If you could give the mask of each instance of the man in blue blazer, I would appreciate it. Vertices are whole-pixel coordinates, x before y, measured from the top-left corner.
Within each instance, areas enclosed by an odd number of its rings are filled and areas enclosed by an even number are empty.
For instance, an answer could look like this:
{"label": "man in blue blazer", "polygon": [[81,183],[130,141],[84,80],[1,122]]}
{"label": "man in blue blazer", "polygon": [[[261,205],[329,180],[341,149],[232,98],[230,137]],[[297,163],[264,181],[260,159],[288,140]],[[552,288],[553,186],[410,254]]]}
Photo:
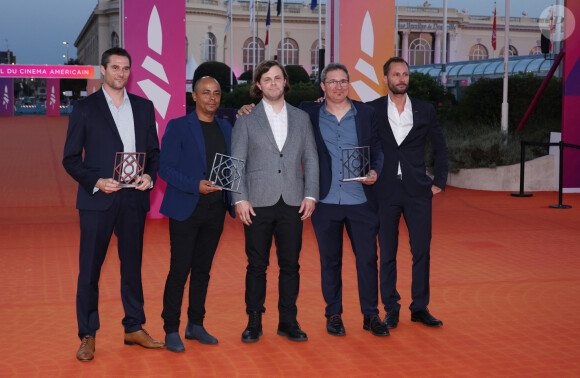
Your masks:
{"label": "man in blue blazer", "polygon": [[[429,279],[430,267],[430,251],[433,196],[445,189],[448,171],[448,160],[447,147],[432,104],[408,97],[407,92],[409,81],[409,66],[403,59],[396,57],[388,60],[384,66],[384,81],[388,86],[390,93],[370,103],[376,110],[381,124],[379,129],[385,160],[382,172],[375,187],[379,202],[380,226],[379,236],[380,254],[380,278],[381,296],[387,315],[384,321],[388,328],[396,328],[399,320],[400,296],[396,289],[397,273],[396,266],[399,222],[402,213],[408,228],[412,256],[411,321],[419,322],[432,327],[442,326],[442,322],[431,315],[427,308],[430,297]],[[430,141],[435,163],[435,173],[434,180],[427,176],[424,156],[426,140]]]}
{"label": "man in blue blazer", "polygon": [[[345,66],[339,63],[331,63],[325,67],[321,74],[321,87],[325,93],[325,102],[303,102],[299,107],[308,113],[312,123],[319,157],[320,189],[320,201],[312,216],[312,222],[317,239],[321,263],[321,279],[323,296],[327,304],[325,313],[328,333],[335,336],[345,335],[345,330],[341,315],[343,311],[342,302],[342,280],[341,276],[343,249],[343,231],[346,227],[356,259],[359,295],[364,329],[377,336],[386,336],[390,334],[379,317],[378,302],[377,237],[379,225],[376,202],[371,188],[381,171],[383,163],[382,147],[378,135],[378,121],[371,106],[349,99],[349,75]],[[370,146],[370,171],[360,173],[369,177],[360,181],[343,182],[342,155],[342,148]]]}
{"label": "man in blue blazer", "polygon": [[196,104],[195,111],[185,116],[170,121],[163,136],[161,154],[159,176],[167,182],[167,186],[160,211],[169,218],[171,253],[170,269],[165,286],[162,316],[164,320],[165,338],[167,349],[174,352],[181,352],[185,349],[179,334],[180,316],[185,284],[190,273],[188,320],[185,332],[186,339],[193,339],[205,344],[215,344],[219,341],[207,332],[203,326],[205,311],[205,303],[212,262],[223,228],[226,210],[233,216],[230,192],[213,186],[214,182],[209,181],[215,154],[230,155],[232,127],[230,122],[214,117],[220,104],[221,90],[218,82],[213,77],[202,77],[194,85],[193,98]]}
{"label": "man in blue blazer", "polygon": [[[77,360],[88,361],[94,358],[96,332],[99,328],[98,297],[100,272],[113,231],[118,239],[118,252],[121,263],[121,294],[125,315],[122,323],[125,329],[125,344],[137,344],[147,348],[162,348],[164,344],[151,338],[141,325],[145,323],[144,304],[141,273],[143,238],[146,215],[150,208],[149,193],[156,179],[159,162],[159,144],[156,128],[153,102],[127,92],[125,88],[130,73],[131,61],[130,55],[123,48],[113,48],[104,52],[101,59],[102,89],[90,96],[76,103],[70,118],[64,150],[63,167],[79,183],[76,207],[79,211],[81,229],[77,294],[77,318],[81,345],[77,353]],[[112,177],[117,152],[146,152],[145,173],[137,179],[137,188],[122,188]]]}

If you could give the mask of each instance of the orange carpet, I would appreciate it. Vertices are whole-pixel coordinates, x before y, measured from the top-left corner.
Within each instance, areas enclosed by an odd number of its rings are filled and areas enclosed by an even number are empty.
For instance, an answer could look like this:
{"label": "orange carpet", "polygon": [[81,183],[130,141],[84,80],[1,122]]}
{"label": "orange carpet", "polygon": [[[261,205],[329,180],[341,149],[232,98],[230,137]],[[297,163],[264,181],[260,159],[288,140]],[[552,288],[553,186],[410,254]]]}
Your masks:
{"label": "orange carpet", "polygon": [[[548,205],[557,203],[557,192],[535,193],[533,198],[514,198],[503,192],[486,192],[451,188],[435,198],[431,278],[431,311],[446,324],[440,330],[410,322],[410,255],[404,223],[402,227],[399,257],[399,288],[403,299],[400,326],[383,339],[364,332],[356,288],[354,260],[350,247],[346,247],[343,272],[345,337],[333,337],[326,333],[317,248],[311,224],[306,222],[301,260],[301,286],[298,304],[300,325],[309,334],[309,342],[295,343],[276,335],[277,317],[277,264],[274,252],[271,259],[263,337],[256,344],[244,344],[239,340],[247,321],[244,304],[245,259],[242,225],[229,217],[214,261],[207,302],[206,328],[219,339],[219,345],[209,346],[185,340],[186,352],[180,354],[123,345],[122,311],[116,246],[112,243],[102,274],[100,288],[101,328],[97,335],[95,360],[84,364],[74,359],[79,343],[76,326],[75,301],[79,235],[78,216],[74,207],[77,184],[64,172],[60,163],[68,118],[16,117],[0,119],[0,155],[3,166],[0,190],[0,236],[1,244],[0,289],[0,376],[241,376],[256,377],[291,376],[559,376],[580,376],[580,194],[564,194],[564,203],[574,206],[568,210],[549,209]],[[143,267],[147,329],[155,338],[164,339],[161,315],[163,286],[169,265],[168,220],[148,220],[146,228]]]}

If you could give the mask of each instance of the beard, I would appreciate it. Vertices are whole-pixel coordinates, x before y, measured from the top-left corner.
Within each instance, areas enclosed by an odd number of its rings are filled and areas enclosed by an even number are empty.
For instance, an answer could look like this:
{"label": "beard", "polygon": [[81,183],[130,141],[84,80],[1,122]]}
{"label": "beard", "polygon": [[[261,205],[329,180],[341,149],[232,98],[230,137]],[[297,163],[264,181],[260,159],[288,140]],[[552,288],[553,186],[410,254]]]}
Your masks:
{"label": "beard", "polygon": [[405,85],[402,89],[395,85],[388,85],[389,90],[391,93],[399,95],[406,94],[408,89],[408,85]]}

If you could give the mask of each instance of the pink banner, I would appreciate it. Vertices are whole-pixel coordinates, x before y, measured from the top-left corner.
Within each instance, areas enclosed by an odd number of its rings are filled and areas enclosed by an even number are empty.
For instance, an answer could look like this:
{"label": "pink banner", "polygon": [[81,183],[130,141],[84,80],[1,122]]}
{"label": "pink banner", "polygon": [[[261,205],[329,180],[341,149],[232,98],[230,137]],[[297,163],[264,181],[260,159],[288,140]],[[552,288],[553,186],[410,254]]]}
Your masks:
{"label": "pink banner", "polygon": [[49,66],[27,65],[0,65],[0,77],[9,77],[60,78],[95,78],[95,66]]}
{"label": "pink banner", "polygon": [[60,116],[60,79],[46,79],[46,116]]}
{"label": "pink banner", "polygon": [[[128,91],[149,99],[155,104],[159,138],[161,140],[167,124],[169,120],[185,115],[185,91],[183,85],[185,78],[186,61],[185,50],[185,1],[149,0],[122,0],[121,9],[121,16],[123,23],[123,45],[132,56],[132,65],[131,74],[128,85]],[[166,184],[158,180],[152,193],[150,217],[155,218],[163,217],[159,211]]]}
{"label": "pink banner", "polygon": [[[566,52],[564,59],[564,80],[562,126],[562,141],[569,144],[580,145],[580,106],[580,29],[575,25],[574,18],[580,21],[580,2],[568,0],[565,4],[566,8],[566,14],[564,47]],[[580,191],[580,150],[572,148],[565,148],[564,153],[564,166],[563,187],[568,192],[575,192]]]}
{"label": "pink banner", "polygon": [[91,79],[87,80],[87,96],[92,94],[99,90],[101,88],[102,84],[100,79]]}
{"label": "pink banner", "polygon": [[14,94],[13,79],[9,78],[0,78],[0,116],[14,116]]}

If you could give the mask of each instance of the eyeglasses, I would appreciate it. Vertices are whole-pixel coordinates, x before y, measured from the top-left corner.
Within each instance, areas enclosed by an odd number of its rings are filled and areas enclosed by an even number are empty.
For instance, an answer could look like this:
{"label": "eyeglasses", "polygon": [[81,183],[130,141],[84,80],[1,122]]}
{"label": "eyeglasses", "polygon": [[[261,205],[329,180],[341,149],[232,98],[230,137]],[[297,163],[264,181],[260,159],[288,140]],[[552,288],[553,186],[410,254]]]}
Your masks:
{"label": "eyeglasses", "polygon": [[342,87],[346,87],[349,85],[349,81],[348,80],[334,81],[336,80],[331,80],[325,83],[329,86],[329,87],[334,88],[340,85]]}

